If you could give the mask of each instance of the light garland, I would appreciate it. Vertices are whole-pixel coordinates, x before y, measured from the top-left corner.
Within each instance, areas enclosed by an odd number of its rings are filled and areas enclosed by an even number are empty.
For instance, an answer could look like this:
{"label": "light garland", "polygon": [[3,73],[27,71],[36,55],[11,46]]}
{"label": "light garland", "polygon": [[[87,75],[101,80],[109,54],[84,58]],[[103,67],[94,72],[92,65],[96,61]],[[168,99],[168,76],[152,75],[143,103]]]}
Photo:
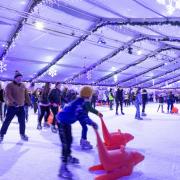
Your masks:
{"label": "light garland", "polygon": [[[146,82],[150,81],[157,78],[165,76],[168,74],[173,73],[171,72],[179,70],[180,67],[178,67],[172,70],[170,70],[162,74],[158,75],[152,77],[142,81],[135,84],[132,84],[131,87],[142,84]],[[146,87],[148,88],[151,86],[147,87],[149,86]],[[155,85],[156,85],[156,84],[155,83]]]}
{"label": "light garland", "polygon": [[[69,81],[72,81],[77,78],[80,78],[81,75],[86,74],[90,71],[91,71],[96,68],[103,63],[107,61],[111,58],[118,54],[119,52],[123,51],[128,48],[130,47],[137,42],[140,42],[146,40],[159,42],[162,41],[180,42],[180,40],[178,39],[172,39],[165,37],[167,38],[158,38],[144,37],[141,37],[137,38],[131,41],[119,48],[119,50],[115,51],[112,56],[105,58],[104,58],[96,63],[90,66],[86,69],[75,75],[71,78],[67,80],[66,81],[67,84]],[[180,50],[180,48],[175,48],[174,46],[174,49]],[[163,48],[161,52],[165,51],[163,50]],[[170,47],[169,49],[171,49]]]}
{"label": "light garland", "polygon": [[165,51],[172,49],[175,49],[170,47],[169,47],[166,47],[162,48],[158,50],[157,51],[145,56],[143,59],[141,57],[140,61],[133,63],[122,68],[115,71],[116,72],[111,73],[106,76],[102,78],[101,78],[94,83],[96,84],[115,75],[116,74],[117,74],[126,70],[133,66],[135,66],[143,62],[147,59],[149,58],[156,57],[156,55],[157,55],[162,52]]}
{"label": "light garland", "polygon": [[[2,59],[1,63],[1,67],[3,67],[3,65],[7,65],[5,67],[8,65],[3,62],[6,58],[10,50],[16,46],[16,41],[18,40],[19,36],[23,29],[23,25],[24,25],[28,18],[28,15],[25,15],[27,16],[23,18],[19,24],[19,25],[16,30],[14,34],[4,48],[4,50],[0,58],[1,59]],[[33,12],[35,7],[39,4],[40,4],[42,0],[36,0],[31,6],[29,10],[29,13],[32,13]],[[3,68],[0,70],[0,71],[4,69]]]}
{"label": "light garland", "polygon": [[[43,69],[35,76],[33,77],[35,78],[31,78],[30,81],[35,81],[35,79],[36,79],[43,74],[46,74],[46,70],[47,72],[52,66],[58,64],[56,63],[60,61],[58,60],[61,60],[64,56],[68,54],[75,48],[89,37],[90,34],[94,32],[98,30],[97,29],[101,26],[102,22],[100,21],[96,23],[91,27],[90,28],[90,33],[82,35],[75,43],[60,54],[49,64]],[[67,80],[69,81],[65,81],[65,83],[69,83],[73,81],[74,80]]]}

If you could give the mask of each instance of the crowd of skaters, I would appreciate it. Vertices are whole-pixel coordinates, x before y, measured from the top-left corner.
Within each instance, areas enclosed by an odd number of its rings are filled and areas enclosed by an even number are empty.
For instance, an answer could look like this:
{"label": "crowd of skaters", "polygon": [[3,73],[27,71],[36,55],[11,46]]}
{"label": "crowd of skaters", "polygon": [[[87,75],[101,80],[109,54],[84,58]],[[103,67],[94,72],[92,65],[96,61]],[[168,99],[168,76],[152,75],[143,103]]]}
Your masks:
{"label": "crowd of skaters", "polygon": [[[112,111],[115,103],[115,115],[119,115],[119,106],[121,115],[124,115],[123,106],[127,106],[134,105],[136,109],[135,119],[139,120],[143,120],[142,116],[146,116],[145,110],[147,102],[152,100],[152,94],[148,94],[146,89],[137,88],[134,90],[130,89],[126,90],[120,87],[101,90],[95,90],[93,91],[91,87],[85,86],[81,88],[80,92],[78,92],[74,89],[68,89],[67,87],[61,88],[61,85],[58,81],[52,89],[51,84],[48,82],[40,88],[36,88],[34,83],[31,83],[29,89],[22,82],[23,76],[20,72],[16,71],[12,82],[8,83],[4,90],[0,84],[0,117],[2,122],[2,126],[0,132],[0,142],[2,142],[10,124],[15,115],[17,116],[19,124],[19,131],[21,139],[28,142],[28,137],[25,132],[26,128],[26,122],[28,122],[29,116],[28,111],[30,106],[33,108],[35,115],[37,112],[37,130],[41,130],[43,127],[47,128],[51,127],[51,131],[55,133],[59,132],[60,137],[62,144],[62,165],[60,169],[60,174],[67,177],[72,175],[67,168],[67,162],[75,163],[79,163],[78,159],[71,156],[71,147],[72,141],[71,124],[78,120],[82,128],[81,133],[80,146],[85,150],[93,148],[91,144],[87,139],[88,125],[89,125],[96,129],[98,125],[88,117],[88,112],[91,112],[102,118],[103,114],[96,109],[96,104],[98,103],[108,105],[111,112]],[[158,94],[155,98],[159,104],[157,111],[161,108],[161,112],[164,113],[163,104],[167,101],[167,112],[171,114],[173,105],[176,99],[172,92],[167,93],[169,94]],[[53,120],[51,125],[47,122],[51,112],[53,115]],[[140,110],[140,105],[142,105],[142,110]],[[44,124],[41,123],[44,118]],[[4,113],[3,110],[3,105],[4,107]]]}

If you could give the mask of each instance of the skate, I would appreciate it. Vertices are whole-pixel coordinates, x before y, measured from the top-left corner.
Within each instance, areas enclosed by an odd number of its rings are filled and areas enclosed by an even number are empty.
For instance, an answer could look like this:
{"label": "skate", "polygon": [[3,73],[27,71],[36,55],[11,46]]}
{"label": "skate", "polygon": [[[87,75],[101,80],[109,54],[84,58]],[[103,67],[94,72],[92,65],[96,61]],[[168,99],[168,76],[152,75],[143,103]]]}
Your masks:
{"label": "skate", "polygon": [[60,166],[62,167],[60,168],[58,176],[65,179],[72,179],[73,176],[71,172],[68,170],[67,165],[68,164],[64,163]]}
{"label": "skate", "polygon": [[57,130],[55,126],[51,126],[51,130],[53,133],[57,133]]}
{"label": "skate", "polygon": [[141,116],[147,116],[147,114],[143,112],[142,112]]}
{"label": "skate", "polygon": [[41,124],[38,124],[37,127],[38,130],[41,130],[42,128]]}
{"label": "skate", "polygon": [[81,138],[80,143],[82,150],[88,150],[93,149],[93,147],[90,143],[90,142],[84,139],[82,139]]}
{"label": "skate", "polygon": [[51,126],[46,122],[44,122],[44,128],[49,128]]}
{"label": "skate", "polygon": [[2,143],[4,138],[4,136],[2,135],[0,135],[0,143]]}
{"label": "skate", "polygon": [[120,113],[123,115],[125,115],[125,113],[123,112]]}
{"label": "skate", "polygon": [[27,135],[24,134],[23,136],[22,134],[20,135],[22,140],[24,141],[28,141],[28,139],[29,139]]}
{"label": "skate", "polygon": [[118,115],[118,112],[116,112],[116,115]]}
{"label": "skate", "polygon": [[139,117],[135,119],[139,120],[143,120],[143,118]]}
{"label": "skate", "polygon": [[78,161],[80,160],[72,156],[69,156],[68,159],[68,163],[70,164],[74,164],[78,165],[80,162]]}

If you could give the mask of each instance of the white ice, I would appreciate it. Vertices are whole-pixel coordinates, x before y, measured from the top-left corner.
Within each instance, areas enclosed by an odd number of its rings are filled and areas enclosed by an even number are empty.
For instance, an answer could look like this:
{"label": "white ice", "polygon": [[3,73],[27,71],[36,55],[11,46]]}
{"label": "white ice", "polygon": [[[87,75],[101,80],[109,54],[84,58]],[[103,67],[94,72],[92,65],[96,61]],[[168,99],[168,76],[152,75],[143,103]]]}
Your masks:
{"label": "white ice", "polygon": [[[140,152],[145,155],[145,160],[134,168],[134,170],[131,176],[122,178],[122,180],[180,180],[180,115],[176,115],[156,113],[158,104],[148,104],[146,108],[147,117],[145,117],[142,121],[134,119],[135,110],[134,106],[126,107],[124,109],[125,115],[116,116],[114,110],[110,111],[107,107],[97,107],[104,115],[104,119],[110,132],[115,132],[118,128],[125,132],[129,132],[135,136],[134,140],[127,144],[127,148],[139,151]],[[34,115],[31,109],[29,122],[27,124],[27,130],[26,132],[29,137],[29,142],[24,142],[20,140],[18,129],[17,119],[15,117],[10,126],[2,144],[0,144],[0,180],[59,180],[58,176],[57,176],[60,164],[60,152],[61,148],[58,134],[53,134],[50,129],[44,129],[40,131],[36,129],[37,123],[37,115]],[[94,146],[94,149],[90,151],[82,151],[80,148],[79,143],[81,132],[81,127],[78,122],[73,125],[73,135],[74,139],[72,149],[72,154],[76,157],[80,159],[80,166],[78,167],[69,166],[69,169],[73,172],[75,180],[91,180],[99,174],[88,172],[88,168],[91,166],[99,163],[98,155],[96,147],[96,138],[93,129],[89,126],[88,138]],[[94,115],[90,115],[92,119],[96,121],[99,125],[99,131],[102,136],[100,121],[98,117]],[[176,105],[179,109],[180,109],[180,105]]]}

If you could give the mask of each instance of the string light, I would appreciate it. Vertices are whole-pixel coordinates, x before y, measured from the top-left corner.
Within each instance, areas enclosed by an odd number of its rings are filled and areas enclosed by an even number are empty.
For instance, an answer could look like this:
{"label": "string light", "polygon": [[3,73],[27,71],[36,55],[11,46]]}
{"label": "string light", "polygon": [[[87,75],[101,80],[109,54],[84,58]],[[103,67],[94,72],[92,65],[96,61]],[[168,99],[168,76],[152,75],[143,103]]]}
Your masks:
{"label": "string light", "polygon": [[45,29],[44,28],[44,23],[39,21],[36,21],[34,25],[35,25],[36,29],[41,30]]}
{"label": "string light", "polygon": [[[0,72],[2,72],[8,69],[6,69],[7,64],[4,63],[4,61],[6,58],[8,54],[10,49],[14,48],[16,46],[16,42],[18,39],[23,29],[23,25],[24,25],[28,18],[28,17],[29,16],[25,17],[24,18],[19,24],[18,28],[17,28],[15,33],[11,40],[4,46],[5,48],[0,58],[3,60],[0,63]],[[32,13],[33,12],[35,7],[40,4],[41,4],[41,0],[36,0],[32,5],[29,10],[29,13]],[[21,3],[24,3],[24,1],[21,1]]]}

